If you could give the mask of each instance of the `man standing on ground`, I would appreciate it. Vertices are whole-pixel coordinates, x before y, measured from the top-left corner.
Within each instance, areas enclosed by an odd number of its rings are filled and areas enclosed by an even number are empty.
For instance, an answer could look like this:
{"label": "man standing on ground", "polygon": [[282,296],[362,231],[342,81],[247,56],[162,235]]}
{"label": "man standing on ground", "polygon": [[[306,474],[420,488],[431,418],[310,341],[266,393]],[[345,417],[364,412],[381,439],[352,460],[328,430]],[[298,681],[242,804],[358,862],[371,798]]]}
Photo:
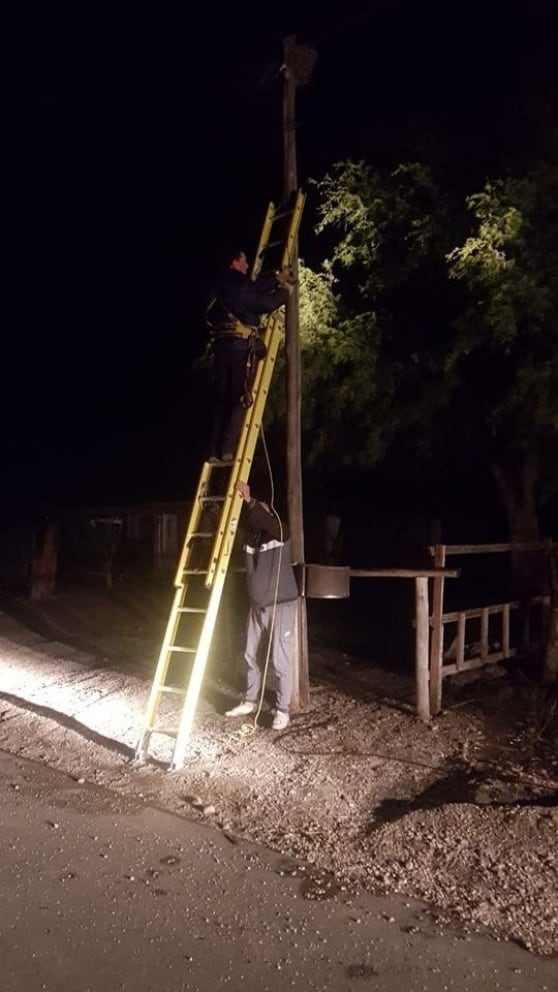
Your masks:
{"label": "man standing on ground", "polygon": [[[242,701],[224,715],[231,717],[247,715],[256,711],[269,658],[274,675],[276,698],[275,713],[271,729],[278,730],[286,728],[290,720],[289,711],[293,688],[295,640],[298,587],[292,563],[291,542],[287,527],[266,503],[253,499],[248,483],[239,481],[236,486],[249,510],[250,520],[250,531],[244,546],[246,559],[248,595],[250,603],[244,659],[245,685]],[[265,658],[263,674],[258,662],[264,652]]]}

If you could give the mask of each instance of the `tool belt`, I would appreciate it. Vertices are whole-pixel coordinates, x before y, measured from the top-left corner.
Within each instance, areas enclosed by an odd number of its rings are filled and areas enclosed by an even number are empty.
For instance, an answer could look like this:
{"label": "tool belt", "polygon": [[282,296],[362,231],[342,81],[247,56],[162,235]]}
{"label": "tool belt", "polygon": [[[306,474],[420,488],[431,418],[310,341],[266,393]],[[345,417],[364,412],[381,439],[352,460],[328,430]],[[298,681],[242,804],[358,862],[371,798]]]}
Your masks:
{"label": "tool belt", "polygon": [[227,337],[232,337],[240,339],[248,339],[253,335],[258,333],[258,328],[253,326],[245,325],[238,321],[222,323],[214,327],[213,331],[215,339],[221,339]]}

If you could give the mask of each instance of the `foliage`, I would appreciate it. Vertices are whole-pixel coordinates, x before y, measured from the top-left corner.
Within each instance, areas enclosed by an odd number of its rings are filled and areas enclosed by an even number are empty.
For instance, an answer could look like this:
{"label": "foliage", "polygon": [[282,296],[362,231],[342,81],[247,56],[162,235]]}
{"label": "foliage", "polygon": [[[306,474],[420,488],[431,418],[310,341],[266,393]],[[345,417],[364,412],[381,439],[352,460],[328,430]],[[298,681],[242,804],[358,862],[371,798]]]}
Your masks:
{"label": "foliage", "polygon": [[523,178],[487,182],[483,190],[467,199],[475,220],[473,232],[463,243],[448,253],[449,277],[464,282],[469,290],[468,303],[456,324],[457,332],[453,350],[448,356],[448,366],[458,365],[475,350],[485,353],[489,362],[496,354],[500,364],[500,374],[494,381],[493,399],[487,412],[489,426],[501,446],[505,427],[512,427],[505,440],[507,445],[532,445],[554,435],[558,426],[558,327],[555,316],[558,287],[558,233],[555,210],[548,208],[557,192],[555,171],[544,167]]}
{"label": "foliage", "polygon": [[[558,338],[555,318],[558,274],[557,171],[552,165],[541,166],[525,176],[492,180],[462,203],[439,190],[427,165],[409,162],[383,176],[362,162],[343,162],[315,184],[319,196],[316,234],[328,240],[327,257],[318,273],[303,269],[301,300],[305,422],[308,457],[318,461],[335,451],[337,459],[373,466],[395,440],[406,439],[418,453],[443,455],[467,445],[471,458],[485,458],[499,468],[522,475],[522,461],[530,457],[530,480],[534,459],[554,448],[558,423]],[[558,485],[554,458],[546,457],[548,492]]]}
{"label": "foliage", "polygon": [[351,269],[360,275],[359,290],[366,298],[375,298],[385,285],[399,281],[402,272],[414,267],[430,248],[434,232],[432,207],[438,193],[428,167],[419,163],[408,163],[399,166],[385,178],[361,161],[356,163],[348,162],[335,165],[332,172],[316,183],[320,195],[319,220],[315,230],[318,235],[328,229],[335,229],[338,235],[332,255],[333,265],[337,262],[346,270]]}
{"label": "foliage", "polygon": [[[455,325],[454,347],[448,355],[448,367],[458,369],[463,396],[474,394],[476,402],[469,424],[469,433],[481,439],[507,507],[516,517],[531,504],[530,536],[537,537],[536,512],[558,489],[558,327],[555,316],[558,293],[558,215],[554,207],[558,181],[558,172],[551,158],[525,175],[487,182],[481,192],[469,197],[467,204],[473,216],[472,231],[464,241],[447,254],[450,280],[461,282],[467,289],[466,303]],[[517,528],[527,534],[525,522]]]}
{"label": "foliage", "polygon": [[542,331],[551,302],[545,262],[540,250],[539,235],[537,228],[537,184],[534,176],[523,179],[511,179],[486,182],[484,190],[467,198],[467,205],[476,219],[476,230],[465,242],[448,253],[450,277],[463,280],[482,297],[477,296],[476,303],[482,305],[483,321],[492,332],[495,343],[507,347],[521,332],[521,326],[528,323],[530,333]]}
{"label": "foliage", "polygon": [[[445,244],[439,217],[442,201],[428,167],[415,163],[400,166],[385,178],[372,170],[364,162],[339,164],[316,185],[319,196],[317,234],[330,236],[331,254],[318,273],[303,268],[301,282],[301,328],[304,389],[303,421],[307,430],[306,445],[309,461],[318,463],[336,453],[336,462],[372,466],[380,460],[395,437],[406,431],[424,430],[447,392],[449,375],[440,375],[446,357],[439,344],[439,312],[433,316],[430,295],[432,285],[439,277]],[[421,329],[423,347],[418,347],[417,326]]]}
{"label": "foliage", "polygon": [[[417,465],[426,458],[439,476],[465,466],[489,468],[508,506],[534,505],[535,485],[539,501],[558,491],[558,327],[555,315],[558,292],[558,170],[550,159],[524,175],[489,180],[466,199],[442,190],[425,163],[403,163],[385,175],[363,162],[340,162],[314,186],[317,203],[316,239],[324,260],[312,268],[301,262],[299,285],[303,393],[304,462],[326,472],[331,467],[374,468],[389,451],[407,452]],[[286,402],[283,375],[275,374],[265,417],[271,434],[283,428]],[[198,371],[207,367],[208,353],[200,357]],[[278,356],[278,373],[285,360],[283,350]]]}

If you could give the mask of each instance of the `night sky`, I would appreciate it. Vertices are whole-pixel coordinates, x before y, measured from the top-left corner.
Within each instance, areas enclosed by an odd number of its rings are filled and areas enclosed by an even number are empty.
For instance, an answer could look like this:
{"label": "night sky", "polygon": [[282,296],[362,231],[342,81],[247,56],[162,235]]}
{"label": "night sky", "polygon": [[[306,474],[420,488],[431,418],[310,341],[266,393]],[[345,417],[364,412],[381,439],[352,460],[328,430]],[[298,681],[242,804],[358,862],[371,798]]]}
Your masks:
{"label": "night sky", "polygon": [[[318,60],[311,85],[298,92],[298,165],[301,184],[343,158],[362,157],[383,168],[409,158],[426,157],[466,191],[477,189],[486,177],[514,167],[535,146],[537,129],[556,112],[555,57],[550,3],[432,2],[349,0],[343,4],[293,2],[194,7],[186,4],[148,5],[82,0],[77,4],[13,4],[2,25],[4,196],[1,242],[4,357],[2,403],[5,445],[4,499],[80,501],[188,497],[199,466],[210,418],[206,395],[194,392],[189,371],[204,342],[203,306],[220,245],[227,239],[243,241],[249,254],[255,247],[267,202],[282,195],[280,59],[283,39],[290,34],[317,47]],[[311,262],[315,248],[310,197],[301,237],[301,254]]]}

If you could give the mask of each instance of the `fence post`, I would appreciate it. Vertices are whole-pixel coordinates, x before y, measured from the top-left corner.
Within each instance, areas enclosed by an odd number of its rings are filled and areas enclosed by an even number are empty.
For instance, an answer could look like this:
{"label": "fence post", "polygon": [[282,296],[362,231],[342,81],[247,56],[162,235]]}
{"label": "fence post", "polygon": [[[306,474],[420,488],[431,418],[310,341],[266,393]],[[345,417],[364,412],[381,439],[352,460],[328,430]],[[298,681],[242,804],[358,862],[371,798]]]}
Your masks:
{"label": "fence post", "polygon": [[[432,628],[430,659],[430,711],[433,716],[440,712],[442,704],[442,675],[443,653],[443,625],[442,621],[444,592],[444,576],[438,576],[433,579]],[[434,548],[434,567],[444,568],[446,561],[446,546],[438,543]]]}
{"label": "fence post", "polygon": [[428,577],[417,576],[415,579],[416,601],[416,706],[418,718],[428,723],[430,717],[429,692],[429,618]]}
{"label": "fence post", "polygon": [[552,539],[546,539],[544,543],[549,592],[549,605],[546,614],[544,656],[542,678],[544,683],[550,683],[558,679],[558,579],[554,545]]}
{"label": "fence post", "polygon": [[53,595],[55,591],[58,551],[58,532],[56,526],[52,523],[48,522],[43,532],[37,542],[32,554],[31,566],[30,599],[34,600],[46,598]]}

